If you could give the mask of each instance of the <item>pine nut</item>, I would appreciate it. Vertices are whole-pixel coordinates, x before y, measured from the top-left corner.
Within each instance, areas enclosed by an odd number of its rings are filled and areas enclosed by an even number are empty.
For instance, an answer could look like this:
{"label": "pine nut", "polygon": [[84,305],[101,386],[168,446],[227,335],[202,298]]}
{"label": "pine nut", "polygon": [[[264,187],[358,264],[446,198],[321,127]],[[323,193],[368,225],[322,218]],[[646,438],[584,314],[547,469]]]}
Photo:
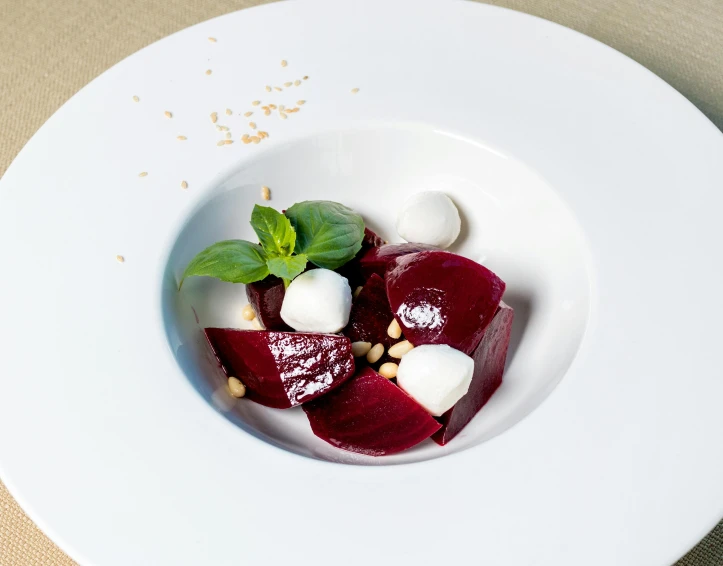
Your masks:
{"label": "pine nut", "polygon": [[368,354],[371,349],[372,345],[370,342],[358,341],[360,342],[353,342],[351,345],[352,353],[354,357],[362,357]]}
{"label": "pine nut", "polygon": [[393,319],[388,328],[387,333],[391,338],[396,339],[400,338],[402,333],[401,327],[396,319]]}
{"label": "pine nut", "polygon": [[362,286],[357,286],[353,293],[353,299],[357,299],[361,292],[363,288]]}
{"label": "pine nut", "polygon": [[261,191],[261,195],[263,200],[270,200],[271,196],[269,187],[265,186],[262,186]]}
{"label": "pine nut", "polygon": [[384,352],[384,347],[382,343],[378,343],[371,348],[367,354],[366,358],[369,363],[374,363],[378,361],[382,356]]}
{"label": "pine nut", "polygon": [[229,390],[232,396],[236,398],[240,398],[244,397],[246,392],[246,388],[244,384],[238,379],[234,377],[228,377],[228,384]]}
{"label": "pine nut", "polygon": [[388,353],[391,357],[395,358],[400,359],[415,347],[408,340],[404,340],[393,345],[389,348]]}
{"label": "pine nut", "polygon": [[255,312],[253,308],[250,304],[246,304],[243,308],[242,312],[242,316],[244,320],[250,321],[254,319],[256,316]]}
{"label": "pine nut", "polygon": [[392,379],[392,378],[396,377],[399,366],[395,363],[391,362],[388,362],[381,365],[378,372],[379,374],[388,379]]}

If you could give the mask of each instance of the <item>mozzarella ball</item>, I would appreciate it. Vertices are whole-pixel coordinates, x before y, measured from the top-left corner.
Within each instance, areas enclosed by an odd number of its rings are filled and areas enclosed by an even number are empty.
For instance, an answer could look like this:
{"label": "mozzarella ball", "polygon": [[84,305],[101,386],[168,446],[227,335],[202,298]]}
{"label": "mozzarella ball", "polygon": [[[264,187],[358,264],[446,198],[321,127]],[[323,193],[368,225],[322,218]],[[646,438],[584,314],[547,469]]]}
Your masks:
{"label": "mozzarella ball", "polygon": [[305,332],[334,333],[341,331],[348,323],[352,302],[351,290],[346,278],[331,270],[318,268],[310,270],[296,277],[286,289],[280,313],[282,320],[295,330]]}
{"label": "mozzarella ball", "polygon": [[459,235],[461,227],[461,220],[457,208],[450,198],[442,192],[436,191],[424,191],[416,194],[407,199],[397,217],[397,231],[400,237],[408,242],[433,245],[442,248],[447,248],[456,240]]}
{"label": "mozzarella ball", "polygon": [[474,373],[474,362],[471,357],[447,345],[422,345],[414,348],[404,355],[400,361],[396,376],[398,385],[433,416],[441,416],[462,398],[468,391]]}

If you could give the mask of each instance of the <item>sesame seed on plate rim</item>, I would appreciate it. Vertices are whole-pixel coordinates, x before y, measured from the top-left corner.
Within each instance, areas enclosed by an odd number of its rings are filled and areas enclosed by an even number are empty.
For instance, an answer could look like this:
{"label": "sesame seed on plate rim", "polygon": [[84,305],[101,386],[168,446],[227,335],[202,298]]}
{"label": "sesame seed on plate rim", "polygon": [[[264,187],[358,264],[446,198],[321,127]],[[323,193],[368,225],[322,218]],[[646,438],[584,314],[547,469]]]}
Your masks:
{"label": "sesame seed on plate rim", "polygon": [[164,114],[165,117],[168,118],[172,118],[173,114],[169,111],[165,111]]}
{"label": "sesame seed on plate rim", "polygon": [[351,91],[351,93],[355,94],[359,92],[360,89],[358,88],[352,88]]}
{"label": "sesame seed on plate rim", "polygon": [[218,42],[216,41],[218,40],[214,37],[208,37],[208,41],[214,43]]}
{"label": "sesame seed on plate rim", "polygon": [[258,106],[262,103],[260,102],[262,101],[256,100],[251,103],[254,106]]}
{"label": "sesame seed on plate rim", "polygon": [[288,63],[287,62],[286,60],[282,60],[281,62],[281,66],[284,67],[286,67]]}
{"label": "sesame seed on plate rim", "polygon": [[210,115],[211,120],[214,124],[217,122],[218,116],[216,112],[212,112]]}
{"label": "sesame seed on plate rim", "polygon": [[133,99],[134,102],[139,102],[140,100],[140,98],[136,95],[134,95],[132,99]]}
{"label": "sesame seed on plate rim", "polygon": [[180,185],[182,189],[186,189],[188,188],[188,184],[187,181],[183,180],[184,181],[181,181]]}
{"label": "sesame seed on plate rim", "polygon": [[187,137],[183,135],[179,135],[178,137],[177,135],[177,140],[182,141],[183,141],[187,140]]}
{"label": "sesame seed on plate rim", "polygon": [[290,82],[285,82],[284,85],[286,87],[291,87],[293,83],[289,81]]}
{"label": "sesame seed on plate rim", "polygon": [[254,122],[249,122],[249,127],[252,129],[256,129],[256,123]]}
{"label": "sesame seed on plate rim", "polygon": [[248,111],[244,113],[244,116],[247,117],[251,116],[253,113],[252,111]]}
{"label": "sesame seed on plate rim", "polygon": [[125,261],[125,260],[124,256],[120,255],[116,255],[116,260],[120,263],[124,263]]}
{"label": "sesame seed on plate rim", "polygon": [[207,69],[205,72],[206,75],[210,75],[212,74],[212,70],[211,69]]}
{"label": "sesame seed on plate rim", "polygon": [[138,177],[144,177],[148,175],[148,172],[144,172],[146,171],[139,173]]}

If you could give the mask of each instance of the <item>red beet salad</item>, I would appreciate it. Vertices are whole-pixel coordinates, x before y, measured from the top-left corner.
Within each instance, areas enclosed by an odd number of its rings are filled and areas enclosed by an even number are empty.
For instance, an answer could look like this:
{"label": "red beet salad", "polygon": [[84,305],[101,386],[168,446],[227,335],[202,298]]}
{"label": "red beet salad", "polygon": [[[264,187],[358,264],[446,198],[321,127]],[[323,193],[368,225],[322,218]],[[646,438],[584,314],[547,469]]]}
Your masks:
{"label": "red beet salad", "polygon": [[248,302],[241,314],[255,329],[205,328],[208,342],[228,378],[230,395],[279,410],[301,405],[316,436],[340,449],[379,457],[407,450],[430,437],[441,446],[451,441],[481,410],[502,383],[514,312],[502,299],[506,284],[493,272],[473,260],[444,250],[458,238],[461,221],[455,204],[446,194],[429,190],[410,197],[398,215],[397,232],[408,243],[390,244],[366,227],[361,216],[341,204],[327,201],[304,201],[281,213],[269,207],[255,206],[250,219],[259,243],[235,240],[220,241],[199,253],[188,265],[181,281],[192,276],[212,276],[231,283],[245,283]]}

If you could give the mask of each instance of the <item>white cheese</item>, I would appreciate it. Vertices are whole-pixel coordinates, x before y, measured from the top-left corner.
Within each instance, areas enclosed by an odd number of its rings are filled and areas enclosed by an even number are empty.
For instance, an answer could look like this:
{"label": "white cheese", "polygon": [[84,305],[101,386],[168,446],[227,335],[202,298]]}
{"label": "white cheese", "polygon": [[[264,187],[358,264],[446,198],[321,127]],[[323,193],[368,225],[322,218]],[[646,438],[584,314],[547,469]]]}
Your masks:
{"label": "white cheese", "polygon": [[310,270],[300,275],[294,279],[286,290],[281,309],[280,315],[284,322],[295,330],[305,332],[335,333],[341,331],[348,323],[352,303],[351,290],[347,279],[333,271],[319,268]]}
{"label": "white cheese", "polygon": [[442,248],[447,248],[456,240],[459,235],[461,227],[461,221],[458,210],[450,198],[442,192],[436,191],[424,191],[416,194],[407,199],[397,217],[397,231],[400,237],[408,242],[433,245]]}

